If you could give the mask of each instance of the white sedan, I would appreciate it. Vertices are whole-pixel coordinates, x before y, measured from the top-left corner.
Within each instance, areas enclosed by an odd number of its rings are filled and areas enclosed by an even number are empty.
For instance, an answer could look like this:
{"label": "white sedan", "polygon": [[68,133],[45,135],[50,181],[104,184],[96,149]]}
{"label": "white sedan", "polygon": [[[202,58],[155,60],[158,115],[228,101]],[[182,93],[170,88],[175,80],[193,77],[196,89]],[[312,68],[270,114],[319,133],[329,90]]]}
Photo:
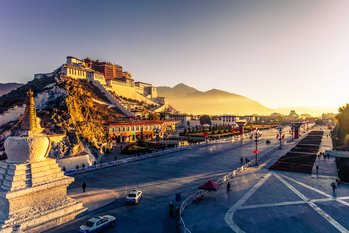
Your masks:
{"label": "white sedan", "polygon": [[142,196],[142,191],[138,190],[133,190],[127,195],[126,200],[126,202],[129,203],[138,204],[138,203]]}
{"label": "white sedan", "polygon": [[116,218],[110,215],[106,215],[104,216],[94,217],[88,220],[84,225],[80,226],[80,228],[79,232],[82,233],[87,233],[98,232],[107,228],[115,225],[116,219]]}

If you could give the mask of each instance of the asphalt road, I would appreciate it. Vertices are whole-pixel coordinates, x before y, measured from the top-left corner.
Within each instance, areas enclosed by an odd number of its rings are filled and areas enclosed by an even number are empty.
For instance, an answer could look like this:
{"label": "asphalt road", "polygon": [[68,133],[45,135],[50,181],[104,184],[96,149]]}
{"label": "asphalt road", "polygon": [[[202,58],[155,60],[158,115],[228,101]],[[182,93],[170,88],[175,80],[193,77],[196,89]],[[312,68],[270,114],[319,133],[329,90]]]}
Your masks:
{"label": "asphalt road", "polygon": [[[99,209],[73,221],[55,228],[47,232],[77,232],[80,225],[87,221],[91,216],[109,214],[117,217],[117,223],[115,227],[104,232],[125,232],[146,233],[167,232],[165,233],[177,232],[176,219],[169,216],[168,211],[168,202],[175,202],[175,193],[181,193],[182,200],[195,191],[202,184],[208,180],[212,179],[216,180],[228,172],[240,166],[240,160],[241,156],[253,159],[252,151],[256,148],[253,140],[247,139],[245,141],[239,142],[211,145],[195,149],[175,153],[163,156],[104,169],[77,175],[75,177],[75,181],[69,188],[79,188],[85,180],[89,188],[97,188],[115,190],[119,197],[116,202],[106,207]],[[258,142],[258,149],[262,151],[275,146],[279,143],[275,138],[277,133],[276,130],[263,132],[262,139]],[[137,206],[125,205],[124,195],[131,189],[139,189],[143,191],[143,197]],[[264,139],[271,139],[272,144],[266,144]],[[285,134],[288,134],[288,129],[285,129]]]}

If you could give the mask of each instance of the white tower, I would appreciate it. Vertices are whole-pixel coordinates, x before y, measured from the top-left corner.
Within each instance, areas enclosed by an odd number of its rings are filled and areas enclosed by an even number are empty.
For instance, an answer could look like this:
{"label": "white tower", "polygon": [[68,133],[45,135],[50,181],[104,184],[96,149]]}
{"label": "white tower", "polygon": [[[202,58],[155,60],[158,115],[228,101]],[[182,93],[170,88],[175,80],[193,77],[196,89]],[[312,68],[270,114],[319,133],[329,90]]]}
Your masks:
{"label": "white tower", "polygon": [[43,129],[40,126],[40,119],[36,117],[34,98],[33,92],[30,90],[27,94],[26,107],[19,134],[19,136],[11,136],[7,138],[4,144],[7,157],[7,161],[0,161],[0,233],[12,232],[12,227],[19,224],[22,231],[27,232],[40,232],[74,219],[77,215],[86,210],[81,203],[72,199],[67,196],[67,186],[73,182],[74,178],[65,176],[54,159],[47,158],[47,155],[50,150],[50,137],[42,133]]}

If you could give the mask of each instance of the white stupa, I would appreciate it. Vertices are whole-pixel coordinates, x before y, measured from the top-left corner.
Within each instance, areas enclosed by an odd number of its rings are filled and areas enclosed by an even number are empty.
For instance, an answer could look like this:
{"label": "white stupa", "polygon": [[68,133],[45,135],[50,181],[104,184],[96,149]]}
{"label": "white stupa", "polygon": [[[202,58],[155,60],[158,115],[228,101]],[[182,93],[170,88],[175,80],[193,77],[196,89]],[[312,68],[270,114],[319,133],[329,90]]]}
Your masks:
{"label": "white stupa", "polygon": [[18,136],[11,136],[7,138],[4,144],[7,157],[7,161],[0,161],[0,232],[5,233],[12,232],[14,226],[20,225],[20,229],[25,232],[40,232],[74,219],[77,215],[86,210],[81,203],[68,197],[67,194],[67,186],[73,182],[74,178],[65,176],[59,167],[56,161],[47,157],[50,147],[50,137],[42,133],[43,129],[40,126],[40,119],[36,117],[35,106],[33,92],[29,91],[27,94],[26,107],[23,119]]}

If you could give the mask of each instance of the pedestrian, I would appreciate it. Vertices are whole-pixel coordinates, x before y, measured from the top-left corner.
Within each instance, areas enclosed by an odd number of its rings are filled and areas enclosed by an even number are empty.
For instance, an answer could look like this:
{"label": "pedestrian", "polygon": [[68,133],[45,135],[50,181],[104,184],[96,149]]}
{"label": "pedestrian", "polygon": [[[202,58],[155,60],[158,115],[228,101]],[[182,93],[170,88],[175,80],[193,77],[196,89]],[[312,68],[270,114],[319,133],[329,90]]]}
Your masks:
{"label": "pedestrian", "polygon": [[333,191],[333,196],[336,196],[336,192],[335,192],[337,187],[336,183],[333,181],[331,184]]}
{"label": "pedestrian", "polygon": [[85,193],[86,189],[87,186],[85,180],[82,185],[83,192]]}
{"label": "pedestrian", "polygon": [[230,186],[231,188],[230,183],[231,182],[228,182],[227,185],[227,192],[231,191]]}
{"label": "pedestrian", "polygon": [[114,160],[116,161],[117,160],[117,156],[114,156]]}
{"label": "pedestrian", "polygon": [[243,164],[243,157],[241,157],[240,160],[241,164]]}
{"label": "pedestrian", "polygon": [[330,158],[330,154],[328,152],[327,154],[327,158],[329,159]]}
{"label": "pedestrian", "polygon": [[322,151],[323,159],[326,160],[326,156]]}
{"label": "pedestrian", "polygon": [[248,158],[245,158],[245,163],[248,163]]}
{"label": "pedestrian", "polygon": [[320,166],[316,165],[316,173],[318,174],[319,167]]}

